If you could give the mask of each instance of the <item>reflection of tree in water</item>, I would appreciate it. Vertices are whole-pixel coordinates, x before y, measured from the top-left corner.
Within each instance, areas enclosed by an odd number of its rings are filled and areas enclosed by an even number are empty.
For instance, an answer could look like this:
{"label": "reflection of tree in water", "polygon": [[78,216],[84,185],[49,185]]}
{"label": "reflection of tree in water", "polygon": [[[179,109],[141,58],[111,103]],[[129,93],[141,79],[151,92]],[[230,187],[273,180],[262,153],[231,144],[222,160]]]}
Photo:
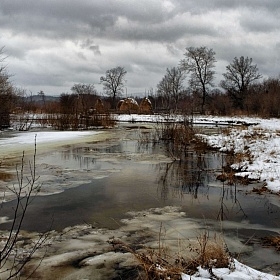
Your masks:
{"label": "reflection of tree in water", "polygon": [[62,152],[61,153],[61,158],[65,161],[70,161],[74,160],[74,161],[79,163],[79,167],[82,169],[90,169],[90,167],[96,163],[96,159],[94,158],[85,156],[85,152],[86,154],[88,152],[86,148],[79,148],[74,149],[68,149]]}
{"label": "reflection of tree in water", "polygon": [[190,149],[184,153],[179,160],[175,160],[170,163],[159,164],[159,184],[162,198],[166,199],[168,196],[171,189],[173,195],[191,194],[195,200],[197,199],[199,190],[202,194],[206,189],[208,194],[208,187],[209,177],[211,174],[208,164],[208,160],[204,153],[197,152],[194,149]]}
{"label": "reflection of tree in water", "polygon": [[[167,199],[169,195],[181,197],[185,194],[191,195],[193,199],[198,199],[198,195],[203,195],[210,199],[210,191],[209,183],[215,181],[215,174],[217,169],[221,169],[222,159],[216,156],[218,154],[197,151],[191,146],[189,150],[182,154],[181,158],[170,163],[163,163],[158,166],[159,180],[158,178],[159,189],[162,199]],[[241,213],[244,219],[247,217],[237,196],[237,182],[233,185],[227,185],[223,183],[220,194],[219,201],[220,206],[217,215],[217,219],[222,221],[229,218],[228,215],[230,213],[237,214]]]}
{"label": "reflection of tree in water", "polygon": [[230,211],[225,202],[226,201],[231,201],[232,205],[231,210],[234,210],[235,207],[236,209],[235,215],[236,214],[242,213],[243,217],[243,218],[247,218],[245,211],[244,211],[240,202],[237,198],[237,186],[236,184],[228,186],[225,186],[225,185],[224,181],[223,183],[220,196],[220,208],[217,216],[217,220],[221,220],[222,221],[226,219],[228,219],[228,214]]}

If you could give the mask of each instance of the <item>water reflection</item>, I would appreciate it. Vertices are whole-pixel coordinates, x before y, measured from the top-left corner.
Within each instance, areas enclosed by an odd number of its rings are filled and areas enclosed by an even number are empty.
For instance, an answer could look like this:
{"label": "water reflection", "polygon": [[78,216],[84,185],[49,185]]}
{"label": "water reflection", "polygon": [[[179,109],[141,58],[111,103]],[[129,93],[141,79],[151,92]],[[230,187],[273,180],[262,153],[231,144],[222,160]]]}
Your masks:
{"label": "water reflection", "polygon": [[[128,211],[139,211],[155,207],[174,206],[180,206],[189,218],[201,223],[202,227],[206,225],[219,230],[223,221],[223,229],[225,234],[231,235],[233,239],[242,237],[246,241],[253,235],[257,236],[271,231],[278,232],[280,221],[280,213],[278,204],[271,204],[269,199],[265,195],[261,196],[245,192],[251,187],[239,185],[235,182],[232,186],[216,180],[217,171],[221,172],[223,165],[226,161],[223,154],[194,149],[191,145],[185,149],[183,153],[175,155],[175,160],[160,160],[170,155],[164,143],[160,142],[150,141],[147,132],[140,142],[137,139],[139,131],[135,130],[123,139],[116,139],[112,142],[100,143],[89,143],[65,147],[66,148],[42,156],[37,159],[37,163],[52,166],[53,169],[72,174],[76,177],[84,178],[88,173],[90,179],[88,184],[81,184],[77,187],[53,195],[36,197],[30,207],[23,225],[23,230],[40,231],[49,230],[50,224],[54,230],[61,230],[66,227],[84,223],[110,228],[117,228]],[[11,202],[2,204],[1,215],[11,219],[15,202]],[[102,170],[107,176],[97,178],[93,176],[95,170]],[[10,223],[0,224],[0,229],[9,229]],[[117,172],[111,171],[118,168]]]}
{"label": "water reflection", "polygon": [[230,211],[225,201],[231,201],[232,205],[231,206],[231,210],[236,212],[236,214],[242,213],[242,218],[243,220],[247,218],[247,216],[238,198],[237,197],[237,188],[236,183],[234,186],[230,186],[226,187],[224,181],[223,183],[220,196],[220,209],[217,216],[217,220],[219,220],[223,221],[229,219],[228,214]]}
{"label": "water reflection", "polygon": [[161,199],[168,201],[172,198],[179,199],[185,210],[193,217],[202,217],[208,219],[214,219],[218,221],[223,221],[227,220],[231,221],[259,223],[259,222],[275,226],[264,218],[266,212],[269,216],[274,215],[269,219],[278,219],[275,213],[279,214],[279,208],[271,204],[266,198],[259,198],[250,194],[248,196],[246,191],[251,187],[239,184],[236,180],[230,183],[217,181],[216,176],[221,171],[226,160],[227,155],[220,154],[215,152],[203,152],[190,146],[188,150],[181,154],[181,158],[169,163],[162,163],[155,166],[156,171],[158,174],[158,188]]}
{"label": "water reflection", "polygon": [[82,154],[87,152],[87,148],[83,151],[82,151],[78,149],[72,150],[72,149],[70,150],[62,151],[61,156],[62,161],[67,162],[71,162],[73,161],[79,165],[77,166],[81,169],[86,169],[88,170],[92,168],[96,163],[96,160],[97,159],[84,156],[84,155]]}
{"label": "water reflection", "polygon": [[191,148],[189,148],[188,151],[185,151],[182,157],[178,160],[174,160],[173,162],[165,164],[161,164],[158,166],[159,180],[159,187],[161,188],[162,198],[166,199],[169,193],[170,186],[172,189],[174,194],[181,196],[184,194],[190,194],[194,199],[198,199],[198,192],[201,195],[209,196],[209,182],[214,180],[214,173],[220,166],[220,162],[218,157],[214,154],[209,154],[198,152]]}
{"label": "water reflection", "polygon": [[[189,217],[197,219],[208,219],[222,221],[226,220],[241,223],[259,224],[263,227],[275,227],[275,223],[279,223],[279,208],[271,203],[264,197],[258,197],[254,195],[246,195],[246,187],[235,184],[230,186],[215,180],[217,170],[221,170],[224,160],[223,155],[216,153],[197,150],[190,146],[182,153],[181,157],[173,161],[153,160],[162,156],[168,156],[169,152],[163,143],[150,141],[137,141],[138,130],[130,132],[129,137],[104,143],[90,143],[67,147],[60,151],[53,152],[38,158],[37,162],[61,167],[65,171],[72,172],[73,176],[83,178],[86,173],[92,183],[81,185],[77,188],[66,190],[62,193],[36,198],[30,208],[25,226],[26,230],[41,230],[44,225],[49,225],[50,216],[54,216],[54,228],[59,229],[86,221],[90,223],[97,223],[106,227],[115,227],[116,223],[111,221],[125,217],[127,211],[133,210],[137,211],[153,207],[161,207],[167,205],[181,206]],[[6,203],[0,213],[11,218],[13,203]],[[103,170],[108,176],[97,179],[93,176],[95,170]],[[139,155],[147,155],[143,161]],[[8,227],[1,224],[0,228]],[[111,172],[117,168],[117,172]]]}

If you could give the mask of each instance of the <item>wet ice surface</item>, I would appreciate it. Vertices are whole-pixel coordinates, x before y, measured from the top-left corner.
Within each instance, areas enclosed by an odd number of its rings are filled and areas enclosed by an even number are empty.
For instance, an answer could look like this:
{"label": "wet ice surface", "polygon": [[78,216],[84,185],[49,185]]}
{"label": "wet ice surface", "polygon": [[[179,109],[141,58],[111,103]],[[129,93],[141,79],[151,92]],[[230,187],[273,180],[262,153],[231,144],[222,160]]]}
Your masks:
{"label": "wet ice surface", "polygon": [[[26,271],[26,275],[36,264],[43,257],[41,264],[31,279],[117,279],[118,275],[122,279],[127,279],[123,273],[129,270],[132,275],[131,269],[136,263],[136,261],[131,253],[119,253],[114,251],[114,248],[107,241],[113,238],[118,239],[132,246],[140,246],[145,244],[154,248],[158,247],[157,241],[158,231],[162,223],[164,223],[168,234],[167,244],[174,248],[174,244],[178,241],[178,235],[180,232],[184,238],[186,229],[190,229],[189,238],[195,238],[195,231],[199,229],[197,225],[189,220],[184,218],[185,215],[179,211],[179,208],[173,207],[164,207],[166,208],[148,210],[141,212],[136,212],[130,213],[130,218],[123,221],[124,225],[117,230],[113,230],[93,228],[88,225],[82,225],[64,229],[60,234],[52,232],[46,244],[36,252],[35,258],[29,264]],[[184,220],[184,229],[172,227],[178,224],[182,217]],[[133,269],[137,274],[137,269]]]}
{"label": "wet ice surface", "polygon": [[[37,262],[41,262],[39,267],[30,279],[135,279],[138,274],[137,263],[135,257],[130,252],[124,251],[120,252],[115,250],[113,246],[107,242],[113,239],[118,240],[130,246],[139,248],[140,252],[147,252],[145,248],[157,249],[159,246],[159,234],[161,231],[161,246],[168,247],[168,254],[174,258],[178,253],[187,259],[191,254],[189,251],[190,246],[194,246],[197,240],[197,236],[205,229],[204,225],[190,218],[178,207],[171,207],[167,206],[162,208],[154,208],[137,212],[133,211],[128,213],[128,217],[122,221],[124,225],[115,230],[111,230],[99,228],[89,225],[78,225],[73,227],[65,228],[61,233],[51,232],[46,243],[36,252],[34,257],[25,269],[23,277],[25,276],[35,267]],[[229,238],[225,237],[230,249],[234,248],[240,252],[248,250],[251,247],[243,244],[238,238]],[[268,279],[265,274],[258,272],[256,276],[248,279]],[[245,279],[241,276],[248,276],[249,270],[245,268],[242,273],[239,274],[240,278],[231,278],[234,279]],[[209,227],[208,230],[210,236],[214,235],[215,230]],[[26,242],[25,251],[31,243]],[[33,237],[27,234],[25,237],[36,239]],[[274,252],[274,259],[278,255]],[[279,279],[278,276],[273,279]],[[227,279],[231,279],[229,275]]]}
{"label": "wet ice surface", "polygon": [[[92,279],[92,275],[100,275],[98,279],[112,279],[126,267],[130,268],[132,259],[129,255],[114,254],[106,241],[113,236],[132,243],[141,240],[148,246],[155,246],[157,242],[160,222],[164,222],[164,227],[173,234],[171,245],[175,245],[180,237],[195,238],[201,229],[206,228],[220,232],[222,227],[228,245],[231,251],[238,254],[243,253],[240,257],[247,263],[260,269],[268,270],[268,266],[275,263],[277,256],[273,250],[263,250],[258,244],[260,236],[278,232],[279,216],[279,206],[270,203],[270,199],[252,195],[246,195],[243,187],[236,188],[222,185],[213,180],[214,174],[202,172],[192,172],[193,181],[187,181],[182,185],[182,180],[175,179],[179,162],[173,162],[164,153],[162,147],[137,145],[134,132],[114,134],[113,140],[102,142],[77,143],[38,155],[36,162],[37,173],[40,177],[38,183],[42,182],[41,195],[35,199],[29,209],[27,218],[23,226],[25,230],[43,231],[51,227],[59,231],[64,231],[62,235],[55,233],[50,241],[52,245],[48,251],[48,256],[37,273],[44,279],[53,279],[53,275],[68,279]],[[145,219],[148,213],[137,212],[154,207],[164,207],[168,205],[180,206],[180,211],[176,208],[168,208],[168,215],[154,215],[152,220]],[[10,202],[1,210],[2,220],[1,228],[8,228]],[[206,169],[211,170],[220,159],[211,154],[201,158],[208,163]],[[189,153],[190,161],[195,163],[193,167],[197,167],[194,154]],[[129,212],[133,211],[137,219],[124,219],[130,217]],[[123,230],[124,224],[129,225],[129,229]],[[245,242],[254,238],[254,243]],[[120,269],[115,270],[117,261]],[[38,257],[42,256],[43,252],[38,252]],[[179,177],[187,175],[181,172]],[[200,179],[198,186],[195,182]],[[277,271],[278,266],[272,268]]]}

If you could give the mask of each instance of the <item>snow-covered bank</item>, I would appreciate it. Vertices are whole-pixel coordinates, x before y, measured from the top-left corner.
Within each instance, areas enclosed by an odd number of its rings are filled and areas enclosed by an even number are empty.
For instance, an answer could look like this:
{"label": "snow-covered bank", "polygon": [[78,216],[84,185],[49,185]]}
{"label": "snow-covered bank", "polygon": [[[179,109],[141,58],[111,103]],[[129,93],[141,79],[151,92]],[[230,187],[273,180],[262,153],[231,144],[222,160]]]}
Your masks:
{"label": "snow-covered bank", "polygon": [[245,123],[248,124],[257,124],[261,119],[255,118],[227,117],[203,116],[194,115],[194,116],[183,115],[171,114],[156,114],[152,115],[126,114],[121,114],[119,115],[114,115],[114,119],[119,122],[150,122],[154,123],[171,122],[181,122],[187,119],[191,120],[194,124],[205,125],[241,125]]}
{"label": "snow-covered bank", "polygon": [[223,152],[234,152],[235,154],[244,155],[240,157],[238,162],[234,163],[231,167],[238,171],[237,176],[247,177],[250,179],[255,179],[263,182],[270,191],[274,193],[280,193],[280,119],[259,119],[245,118],[244,121],[251,121],[255,120],[256,125],[235,127],[222,131],[220,133],[213,135],[198,135],[207,142],[208,145]]}

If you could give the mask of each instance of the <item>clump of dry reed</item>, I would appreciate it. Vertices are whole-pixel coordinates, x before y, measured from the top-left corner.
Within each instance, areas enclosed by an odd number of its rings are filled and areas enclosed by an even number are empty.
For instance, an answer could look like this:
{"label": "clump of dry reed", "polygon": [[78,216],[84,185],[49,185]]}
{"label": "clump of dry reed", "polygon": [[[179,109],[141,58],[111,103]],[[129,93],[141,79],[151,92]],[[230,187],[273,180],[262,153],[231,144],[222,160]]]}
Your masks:
{"label": "clump of dry reed", "polygon": [[233,267],[233,260],[222,237],[216,234],[212,237],[210,237],[209,232],[206,231],[197,237],[196,243],[189,245],[188,251],[186,248],[185,255],[180,252],[180,253],[171,254],[169,248],[162,245],[162,243],[159,239],[159,245],[158,249],[144,248],[140,250],[133,249],[133,247],[119,240],[113,239],[109,241],[116,251],[130,252],[137,260],[141,269],[141,275],[138,279],[153,280],[163,280],[172,279],[177,280],[181,279],[182,273],[192,275],[196,273],[199,266],[205,269],[207,269],[211,276],[216,277],[211,269],[216,268]]}
{"label": "clump of dry reed", "polygon": [[196,267],[200,266],[207,269],[212,275],[212,268],[220,268],[229,267],[231,261],[231,257],[226,245],[221,235],[215,234],[211,239],[209,232],[205,231],[197,237],[197,246],[191,246],[190,250],[195,251],[196,255],[189,263],[190,263],[192,267]]}
{"label": "clump of dry reed", "polygon": [[276,251],[280,252],[280,235],[275,235],[277,236],[272,236],[264,237],[262,240],[263,245],[269,247],[273,247],[277,250]]}

